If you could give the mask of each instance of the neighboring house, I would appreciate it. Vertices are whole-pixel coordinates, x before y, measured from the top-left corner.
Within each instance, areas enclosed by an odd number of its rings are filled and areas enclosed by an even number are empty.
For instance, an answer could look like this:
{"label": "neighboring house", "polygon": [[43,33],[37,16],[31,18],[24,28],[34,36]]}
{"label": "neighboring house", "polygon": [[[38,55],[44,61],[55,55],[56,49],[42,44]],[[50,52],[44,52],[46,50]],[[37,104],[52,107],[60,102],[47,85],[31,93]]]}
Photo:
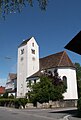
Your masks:
{"label": "neighboring house", "polygon": [[1,86],[0,87],[0,94],[2,97],[5,92],[5,87]]}
{"label": "neighboring house", "polygon": [[[53,75],[54,74],[54,70],[57,69],[58,71],[58,73],[61,78],[62,79],[66,79],[67,85],[67,90],[65,94],[64,92],[64,99],[67,100],[74,100],[78,99],[77,92],[77,88],[76,73],[76,69],[74,65],[70,59],[65,51],[64,51],[51,55],[39,59],[39,47],[36,42],[34,38],[33,37],[27,40],[22,42],[18,49],[18,64],[17,71],[18,69],[17,74],[17,97],[24,97],[25,95],[29,90],[28,86],[27,88],[27,84],[28,82],[28,84],[35,83],[39,81],[39,78],[44,71],[49,71],[47,72],[51,71]],[[27,81],[27,83],[25,82]]]}
{"label": "neighboring house", "polygon": [[10,96],[12,93],[15,97],[16,96],[17,88],[17,74],[11,73],[9,73],[6,84],[5,91],[8,92],[8,96]]}

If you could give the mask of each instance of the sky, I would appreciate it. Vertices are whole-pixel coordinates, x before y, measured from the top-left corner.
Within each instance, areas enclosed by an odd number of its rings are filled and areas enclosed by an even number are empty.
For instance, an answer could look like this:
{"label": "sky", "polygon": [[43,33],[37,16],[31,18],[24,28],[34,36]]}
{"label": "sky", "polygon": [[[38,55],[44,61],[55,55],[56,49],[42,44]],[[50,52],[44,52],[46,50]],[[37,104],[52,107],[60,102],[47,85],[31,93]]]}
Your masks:
{"label": "sky", "polygon": [[[81,64],[81,56],[75,53],[68,50],[64,49],[64,47],[81,29],[81,0],[49,0],[49,2],[46,11],[41,11],[36,3],[33,8],[28,5],[24,8],[23,9],[21,13],[12,13],[7,15],[5,22],[1,17],[0,20],[0,86],[5,86],[7,79],[9,73],[16,73],[17,71],[17,53],[18,47],[22,41],[27,39],[33,36],[36,40],[40,48],[40,57],[42,57],[59,52],[65,50],[72,61],[73,63],[77,62]],[[7,57],[11,58],[12,59],[7,59]]]}

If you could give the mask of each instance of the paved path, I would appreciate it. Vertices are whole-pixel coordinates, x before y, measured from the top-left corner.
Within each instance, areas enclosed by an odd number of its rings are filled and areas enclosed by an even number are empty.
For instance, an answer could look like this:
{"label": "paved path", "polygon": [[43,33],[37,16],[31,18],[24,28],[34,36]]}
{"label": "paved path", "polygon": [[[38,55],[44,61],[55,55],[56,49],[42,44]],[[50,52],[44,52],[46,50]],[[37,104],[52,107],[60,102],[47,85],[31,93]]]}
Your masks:
{"label": "paved path", "polygon": [[81,120],[81,117],[80,119],[76,117],[71,117],[74,116],[76,113],[76,108],[72,108],[62,109],[26,109],[20,110],[22,109],[7,108],[0,107],[0,120],[8,120],[6,119],[11,120],[42,120],[40,119],[45,120]]}

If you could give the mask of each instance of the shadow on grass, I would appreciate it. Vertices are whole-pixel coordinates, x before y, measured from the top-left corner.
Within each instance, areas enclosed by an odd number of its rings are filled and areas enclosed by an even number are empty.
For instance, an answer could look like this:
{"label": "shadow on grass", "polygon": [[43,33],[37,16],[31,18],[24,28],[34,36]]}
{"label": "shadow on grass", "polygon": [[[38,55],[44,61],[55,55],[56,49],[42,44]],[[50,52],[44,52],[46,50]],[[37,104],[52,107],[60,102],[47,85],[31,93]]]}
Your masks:
{"label": "shadow on grass", "polygon": [[80,114],[76,108],[76,110],[72,109],[74,110],[65,110],[59,111],[61,110],[52,112],[49,113],[62,113],[63,114],[64,113],[68,115],[71,115],[72,117],[81,118],[81,112]]}

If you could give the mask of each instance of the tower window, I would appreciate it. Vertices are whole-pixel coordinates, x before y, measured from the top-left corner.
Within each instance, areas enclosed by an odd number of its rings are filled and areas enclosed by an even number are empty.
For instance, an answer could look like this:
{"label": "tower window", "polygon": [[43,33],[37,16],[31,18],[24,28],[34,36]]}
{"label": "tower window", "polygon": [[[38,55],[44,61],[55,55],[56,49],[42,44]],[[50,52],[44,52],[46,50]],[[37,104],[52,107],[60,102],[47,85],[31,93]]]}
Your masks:
{"label": "tower window", "polygon": [[24,54],[24,49],[21,49],[21,55]]}
{"label": "tower window", "polygon": [[35,61],[35,57],[32,57],[32,60]]}
{"label": "tower window", "polygon": [[32,54],[35,54],[35,50],[31,49]]}
{"label": "tower window", "polygon": [[33,48],[34,47],[34,43],[32,43]]}
{"label": "tower window", "polygon": [[23,61],[23,57],[21,57],[21,61]]}

